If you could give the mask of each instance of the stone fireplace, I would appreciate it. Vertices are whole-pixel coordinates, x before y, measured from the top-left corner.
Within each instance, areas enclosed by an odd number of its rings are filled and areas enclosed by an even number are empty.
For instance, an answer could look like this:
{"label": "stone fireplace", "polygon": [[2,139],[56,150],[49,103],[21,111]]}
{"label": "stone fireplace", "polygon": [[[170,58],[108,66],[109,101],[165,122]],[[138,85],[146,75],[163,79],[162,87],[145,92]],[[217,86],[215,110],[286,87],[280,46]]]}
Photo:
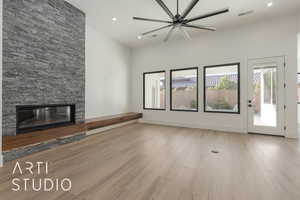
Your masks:
{"label": "stone fireplace", "polygon": [[[55,118],[54,123],[68,123],[72,122],[79,123],[84,121],[85,115],[85,13],[64,0],[25,0],[19,1],[3,0],[3,78],[2,85],[3,97],[2,132],[4,136],[13,136],[21,132],[27,131],[33,128],[38,128],[34,124],[41,128],[49,127],[49,117],[58,116],[62,112],[72,111],[72,108],[62,109],[61,107],[55,109],[50,105],[72,105],[76,106],[73,117],[65,114],[60,116],[67,117],[61,121]],[[32,105],[30,112],[27,107],[20,107],[20,105]],[[41,109],[40,105],[49,105]],[[32,125],[26,124],[31,120]]]}
{"label": "stone fireplace", "polygon": [[75,104],[71,105],[46,105],[24,106],[16,106],[16,119],[17,123],[16,128],[17,128],[16,132],[19,134],[26,133],[32,131],[39,130],[73,124],[75,123]]}

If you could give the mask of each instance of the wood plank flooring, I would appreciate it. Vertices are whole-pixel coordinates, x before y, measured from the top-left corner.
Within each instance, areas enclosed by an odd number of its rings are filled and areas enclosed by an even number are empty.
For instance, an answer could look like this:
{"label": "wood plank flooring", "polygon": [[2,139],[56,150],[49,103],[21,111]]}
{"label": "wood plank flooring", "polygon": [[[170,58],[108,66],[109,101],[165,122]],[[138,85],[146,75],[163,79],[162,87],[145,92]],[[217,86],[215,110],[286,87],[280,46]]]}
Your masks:
{"label": "wood plank flooring", "polygon": [[[12,192],[12,178],[45,178],[45,175],[37,175],[37,167],[33,168],[36,175],[32,176],[29,172],[21,175],[11,175],[16,161],[7,163],[4,168],[0,168],[0,199],[7,200],[53,200],[88,200],[92,199],[99,200],[300,200],[300,150],[298,141],[275,137],[229,133],[182,128],[141,124],[134,124],[128,126],[111,130],[101,134],[92,136],[84,140],[39,153],[20,159],[20,163],[27,161],[35,162],[40,161],[49,161],[49,173],[46,177],[55,178],[70,178],[72,182],[72,190],[68,192],[35,192],[31,190],[26,192]],[[210,150],[218,150],[219,154],[213,154]]]}

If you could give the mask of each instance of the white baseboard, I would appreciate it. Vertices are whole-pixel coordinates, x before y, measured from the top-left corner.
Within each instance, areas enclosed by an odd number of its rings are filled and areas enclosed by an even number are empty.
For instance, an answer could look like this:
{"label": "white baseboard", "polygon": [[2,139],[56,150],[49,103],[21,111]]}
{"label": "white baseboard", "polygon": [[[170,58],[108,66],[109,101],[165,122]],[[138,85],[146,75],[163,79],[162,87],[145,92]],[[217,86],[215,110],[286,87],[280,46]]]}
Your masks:
{"label": "white baseboard", "polygon": [[240,133],[246,134],[247,132],[247,131],[239,129],[240,128],[225,126],[207,125],[190,124],[180,123],[169,122],[153,121],[146,120],[140,119],[139,122],[142,123],[160,125],[171,126],[189,128],[194,128],[208,130],[212,130],[216,131]]}
{"label": "white baseboard", "polygon": [[137,121],[139,120],[132,120],[130,121],[118,124],[105,127],[97,129],[92,130],[87,132],[86,135],[88,136],[96,134],[109,130],[120,127],[135,123],[139,122]]}

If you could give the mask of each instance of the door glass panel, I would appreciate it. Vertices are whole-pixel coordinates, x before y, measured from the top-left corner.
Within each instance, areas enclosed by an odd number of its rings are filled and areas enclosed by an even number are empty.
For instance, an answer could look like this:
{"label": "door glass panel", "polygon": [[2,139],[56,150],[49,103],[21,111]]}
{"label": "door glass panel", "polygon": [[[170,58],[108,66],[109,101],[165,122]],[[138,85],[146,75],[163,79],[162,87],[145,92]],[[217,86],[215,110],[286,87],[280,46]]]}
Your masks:
{"label": "door glass panel", "polygon": [[278,92],[277,85],[277,67],[263,67],[255,68],[253,74],[253,95],[252,104],[254,111],[254,126],[262,126],[277,127],[277,90]]}

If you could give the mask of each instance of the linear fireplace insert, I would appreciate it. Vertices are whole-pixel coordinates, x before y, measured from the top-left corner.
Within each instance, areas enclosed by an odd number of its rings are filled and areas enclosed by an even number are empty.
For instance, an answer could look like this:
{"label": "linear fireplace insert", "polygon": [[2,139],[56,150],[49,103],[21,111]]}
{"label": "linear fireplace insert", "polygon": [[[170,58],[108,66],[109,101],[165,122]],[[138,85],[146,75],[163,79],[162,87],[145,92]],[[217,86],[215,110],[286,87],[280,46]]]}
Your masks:
{"label": "linear fireplace insert", "polygon": [[41,130],[56,127],[62,126],[70,124],[75,124],[75,104],[68,104],[66,105],[29,105],[23,106],[24,105],[16,106],[16,117],[17,121],[16,125],[17,131],[16,129],[17,134],[25,133],[37,130]]}

